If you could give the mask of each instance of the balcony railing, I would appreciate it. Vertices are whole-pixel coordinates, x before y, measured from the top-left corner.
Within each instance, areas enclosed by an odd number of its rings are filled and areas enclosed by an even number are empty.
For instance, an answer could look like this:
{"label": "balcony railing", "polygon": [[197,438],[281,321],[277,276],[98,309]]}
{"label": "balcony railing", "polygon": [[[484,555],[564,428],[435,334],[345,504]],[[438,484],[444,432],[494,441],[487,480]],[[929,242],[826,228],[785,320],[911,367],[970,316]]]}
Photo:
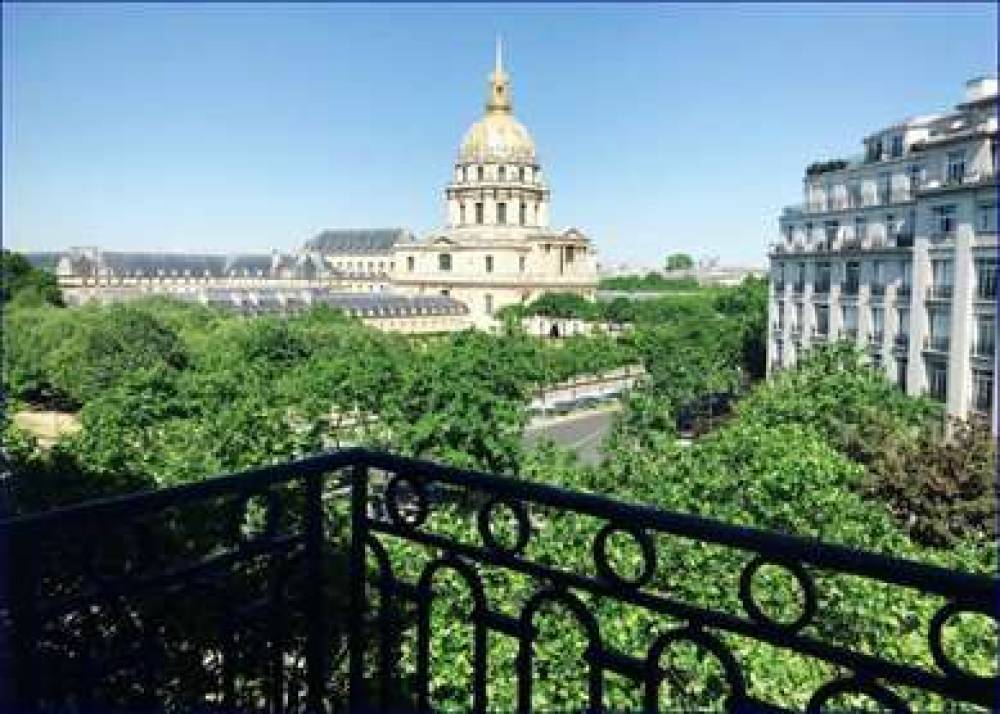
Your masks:
{"label": "balcony railing", "polygon": [[905,248],[912,248],[914,243],[914,234],[910,232],[903,233],[896,233],[894,237],[894,242],[896,247]]}
{"label": "balcony railing", "polygon": [[944,284],[940,285],[934,285],[928,286],[927,293],[927,299],[932,300],[950,300],[953,295],[953,286],[949,284]]}
{"label": "balcony railing", "polygon": [[858,333],[858,329],[855,327],[846,327],[840,329],[839,334],[842,339],[856,340]]}
{"label": "balcony railing", "polygon": [[874,331],[869,334],[869,342],[880,346],[884,340],[884,331]]}
{"label": "balcony railing", "polygon": [[805,283],[802,281],[796,281],[793,285],[793,292],[797,294],[803,293],[805,289]]}
{"label": "balcony railing", "polygon": [[972,344],[970,348],[970,353],[973,358],[982,359],[993,359],[995,355],[995,342],[989,341],[978,342],[978,341]]}
{"label": "balcony railing", "polygon": [[855,281],[847,281],[841,283],[841,294],[851,296],[856,296],[859,291],[859,283]]}
{"label": "balcony railing", "polygon": [[997,295],[997,284],[994,280],[993,282],[979,283],[977,284],[975,296],[976,296],[976,300],[983,301],[995,302]]}
{"label": "balcony railing", "polygon": [[895,349],[900,350],[904,350],[908,349],[909,343],[909,335],[905,333],[899,333],[894,336],[893,345]]}
{"label": "balcony railing", "polygon": [[814,283],[813,290],[813,295],[827,295],[830,290],[830,283],[827,281],[823,281]]}
{"label": "balcony railing", "polygon": [[932,336],[925,337],[924,348],[927,351],[946,353],[949,351],[950,343],[950,339],[948,335],[930,335]]}
{"label": "balcony railing", "polygon": [[813,328],[811,332],[811,341],[816,342],[826,342],[829,337],[829,328]]}
{"label": "balcony railing", "polygon": [[[2,522],[0,534],[17,578],[7,582],[2,620],[5,711],[228,711],[307,712],[429,711],[436,708],[546,710],[536,692],[547,685],[578,692],[588,712],[616,706],[606,698],[606,677],[641,695],[643,711],[657,711],[661,691],[676,675],[660,663],[678,646],[692,647],[719,665],[724,686],[717,699],[729,711],[786,711],[803,703],[762,701],[748,685],[763,676],[736,648],[759,647],[770,658],[786,653],[827,674],[809,698],[809,712],[857,693],[906,711],[905,696],[996,708],[996,678],[970,674],[954,663],[942,638],[948,621],[965,613],[991,613],[1000,593],[1000,580],[910,561],[530,482],[355,449],[160,491],[101,501]],[[876,583],[889,594],[916,590],[937,608],[923,624],[924,653],[913,655],[914,633],[907,634],[905,658],[897,657],[901,642],[869,643],[829,634],[880,614],[851,600],[858,578]],[[576,633],[586,681],[555,681],[536,662],[536,649],[549,627]],[[781,569],[798,588],[800,607],[791,617],[759,602],[754,579],[762,567]],[[434,685],[455,654],[431,650],[440,626],[458,629],[468,655],[468,685],[447,691]],[[619,649],[614,636],[622,612],[656,623],[646,642]],[[684,572],[685,551],[707,548],[736,572]],[[706,600],[679,585],[683,577],[711,579],[720,591]],[[609,552],[612,539],[633,545],[636,569],[628,571]],[[461,587],[467,602],[441,623],[453,601],[440,576]],[[588,536],[579,549],[564,538],[568,527]],[[517,657],[507,657],[492,643],[512,640]],[[511,698],[499,701],[497,685],[503,685]]]}
{"label": "balcony railing", "polygon": [[902,284],[897,286],[895,291],[895,295],[897,299],[902,299],[906,300],[910,297],[912,292],[912,288],[910,284]]}
{"label": "balcony railing", "polygon": [[885,285],[880,283],[873,283],[869,285],[870,295],[874,297],[879,297],[884,296],[885,292]]}

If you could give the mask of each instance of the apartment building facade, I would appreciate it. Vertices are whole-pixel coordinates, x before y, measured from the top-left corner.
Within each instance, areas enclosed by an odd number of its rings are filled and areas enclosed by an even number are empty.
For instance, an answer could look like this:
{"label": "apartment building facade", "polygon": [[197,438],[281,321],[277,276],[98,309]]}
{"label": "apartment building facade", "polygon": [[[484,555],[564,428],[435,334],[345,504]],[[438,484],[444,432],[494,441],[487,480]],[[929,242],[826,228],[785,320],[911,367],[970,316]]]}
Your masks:
{"label": "apartment building facade", "polygon": [[814,345],[837,339],[854,341],[866,350],[872,364],[910,394],[925,394],[944,403],[949,414],[963,417],[973,414],[989,418],[997,432],[996,335],[997,270],[997,78],[983,77],[966,82],[966,97],[950,112],[913,118],[887,127],[864,138],[864,154],[853,159],[812,164],[805,172],[803,205],[786,207],[779,219],[780,238],[769,250],[771,280],[768,329],[768,374],[791,365]]}

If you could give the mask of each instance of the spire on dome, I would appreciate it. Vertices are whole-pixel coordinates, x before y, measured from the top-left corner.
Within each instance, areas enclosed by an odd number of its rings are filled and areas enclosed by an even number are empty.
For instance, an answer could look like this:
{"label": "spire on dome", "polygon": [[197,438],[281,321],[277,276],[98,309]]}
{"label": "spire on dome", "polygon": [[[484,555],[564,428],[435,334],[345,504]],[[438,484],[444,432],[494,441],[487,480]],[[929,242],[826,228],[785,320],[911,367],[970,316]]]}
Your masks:
{"label": "spire on dome", "polygon": [[510,98],[510,86],[509,77],[502,67],[502,41],[499,34],[496,39],[495,56],[495,64],[493,72],[489,75],[489,85],[486,109],[488,113],[509,113],[513,110]]}

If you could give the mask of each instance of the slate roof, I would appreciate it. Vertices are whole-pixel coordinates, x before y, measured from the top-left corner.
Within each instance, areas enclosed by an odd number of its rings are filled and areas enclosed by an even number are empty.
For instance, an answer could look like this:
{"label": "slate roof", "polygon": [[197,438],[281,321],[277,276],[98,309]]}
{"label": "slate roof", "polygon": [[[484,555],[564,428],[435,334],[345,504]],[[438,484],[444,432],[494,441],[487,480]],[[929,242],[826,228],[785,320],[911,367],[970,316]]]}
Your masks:
{"label": "slate roof", "polygon": [[[325,288],[291,289],[265,286],[249,288],[212,287],[179,291],[150,292],[126,287],[106,287],[97,289],[95,299],[107,302],[113,302],[161,295],[181,300],[197,302],[245,314],[254,314],[301,310],[315,304],[324,304],[357,317],[380,318],[424,316],[464,315],[470,312],[465,304],[449,296],[433,295],[408,296],[389,293],[351,293],[335,292]],[[73,302],[79,302],[74,295]]]}
{"label": "slate roof", "polygon": [[390,229],[357,229],[325,230],[305,243],[304,248],[308,250],[316,250],[323,253],[388,253],[396,243],[414,241],[413,235],[404,229],[400,228]]}

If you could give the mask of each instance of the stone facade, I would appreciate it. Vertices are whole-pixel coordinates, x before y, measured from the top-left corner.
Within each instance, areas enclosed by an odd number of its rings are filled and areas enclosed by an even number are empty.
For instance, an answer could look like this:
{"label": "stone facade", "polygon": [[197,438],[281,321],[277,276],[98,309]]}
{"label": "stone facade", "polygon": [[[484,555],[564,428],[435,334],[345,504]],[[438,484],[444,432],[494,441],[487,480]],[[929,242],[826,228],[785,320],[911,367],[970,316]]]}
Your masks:
{"label": "stone facade", "polygon": [[952,112],[906,120],[865,138],[865,153],[853,161],[811,167],[804,180],[804,205],[786,208],[779,220],[781,240],[772,246],[768,368],[772,371],[791,364],[814,344],[837,338],[853,340],[868,350],[872,364],[910,394],[927,394],[945,404],[948,413],[961,417],[973,413],[989,416],[996,431],[997,166],[997,79],[989,76],[967,82],[967,97]]}

